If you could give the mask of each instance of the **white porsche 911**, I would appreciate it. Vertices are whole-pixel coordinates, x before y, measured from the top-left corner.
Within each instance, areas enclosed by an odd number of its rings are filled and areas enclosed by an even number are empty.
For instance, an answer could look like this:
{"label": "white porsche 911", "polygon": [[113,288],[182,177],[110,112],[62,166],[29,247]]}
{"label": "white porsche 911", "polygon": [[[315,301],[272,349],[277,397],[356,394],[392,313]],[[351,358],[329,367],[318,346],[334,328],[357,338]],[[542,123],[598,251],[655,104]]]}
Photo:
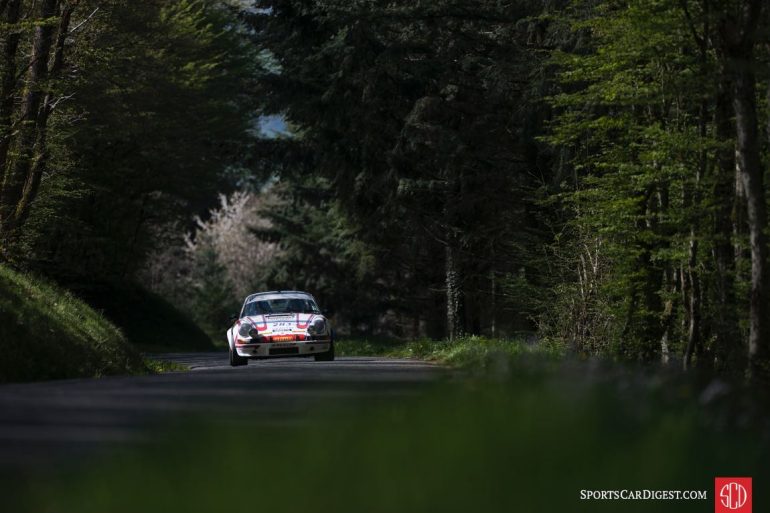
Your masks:
{"label": "white porsche 911", "polygon": [[293,291],[275,291],[252,294],[247,297],[237,319],[227,333],[231,366],[247,365],[249,358],[257,359],[288,356],[314,356],[316,361],[334,361],[333,331],[328,320],[321,312],[313,296],[305,292]]}

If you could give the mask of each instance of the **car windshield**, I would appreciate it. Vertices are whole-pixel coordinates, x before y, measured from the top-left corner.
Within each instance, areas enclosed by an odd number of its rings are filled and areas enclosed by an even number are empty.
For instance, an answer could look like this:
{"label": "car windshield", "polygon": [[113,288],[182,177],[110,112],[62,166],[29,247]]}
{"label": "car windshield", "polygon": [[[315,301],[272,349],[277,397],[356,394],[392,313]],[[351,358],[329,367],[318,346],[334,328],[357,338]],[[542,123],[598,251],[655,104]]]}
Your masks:
{"label": "car windshield", "polygon": [[256,299],[246,304],[244,310],[244,316],[292,313],[321,313],[314,301],[309,298],[273,298],[271,299]]}

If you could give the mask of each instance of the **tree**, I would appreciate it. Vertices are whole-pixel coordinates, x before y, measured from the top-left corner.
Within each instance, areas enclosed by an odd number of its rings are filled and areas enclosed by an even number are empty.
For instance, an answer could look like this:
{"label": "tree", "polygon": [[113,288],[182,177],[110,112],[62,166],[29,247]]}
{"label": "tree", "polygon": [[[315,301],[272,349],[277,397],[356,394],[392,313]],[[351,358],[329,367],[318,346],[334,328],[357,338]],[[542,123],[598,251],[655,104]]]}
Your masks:
{"label": "tree", "polygon": [[[28,215],[31,204],[37,194],[45,163],[47,122],[52,108],[52,99],[44,90],[50,77],[61,70],[66,36],[74,5],[67,3],[62,10],[59,0],[41,0],[33,12],[35,18],[31,52],[26,71],[25,87],[18,115],[10,126],[10,112],[3,112],[2,121],[6,123],[4,131],[6,140],[0,150],[4,165],[0,193],[0,235],[5,245],[15,236],[18,229]],[[15,56],[18,41],[13,33],[6,38],[6,51],[8,59],[6,73],[16,73]],[[15,2],[9,6],[8,18],[10,23],[16,23],[18,19],[19,5]],[[13,94],[13,77],[4,81],[3,98],[6,99]],[[57,44],[49,70],[49,59],[55,40]],[[58,28],[51,19],[58,15]]]}
{"label": "tree", "polygon": [[754,50],[758,23],[761,18],[763,2],[755,0],[746,0],[737,3],[733,11],[726,16],[721,27],[726,65],[730,72],[733,85],[733,102],[736,130],[736,168],[747,203],[747,219],[750,233],[751,273],[749,350],[750,372],[753,380],[770,380],[770,297],[770,277],[768,273],[767,224],[767,210],[760,153],[756,99],[756,87]]}
{"label": "tree", "polygon": [[[286,143],[295,146],[293,173],[319,175],[331,185],[335,204],[356,240],[374,257],[379,274],[397,279],[377,279],[379,295],[391,298],[389,309],[400,309],[418,325],[432,325],[439,314],[451,339],[464,332],[478,333],[494,325],[497,307],[489,308],[488,294],[495,289],[493,303],[506,297],[492,285],[502,276],[519,275],[523,266],[530,266],[520,251],[508,251],[537,243],[521,228],[535,217],[531,192],[541,185],[529,173],[538,159],[537,147],[528,134],[527,77],[537,59],[525,49],[528,34],[523,19],[536,9],[487,1],[420,4],[375,2],[356,3],[284,1],[261,2],[258,14],[250,16],[259,44],[277,63],[261,79],[267,112],[282,113],[299,128],[300,136]],[[443,306],[435,300],[444,295]]]}
{"label": "tree", "polygon": [[65,101],[58,105],[48,124],[48,169],[40,186],[42,192],[22,233],[17,254],[23,255],[27,265],[68,282],[81,283],[104,280],[131,280],[154,246],[159,227],[183,222],[190,226],[193,215],[204,214],[216,199],[218,192],[231,188],[226,173],[241,166],[250,145],[254,103],[248,93],[253,77],[255,56],[234,16],[219,3],[196,1],[131,3],[114,0],[83,8],[75,39],[69,49],[69,61],[62,79],[51,84],[49,89]]}
{"label": "tree", "polygon": [[[573,178],[570,191],[563,196],[574,217],[564,235],[580,234],[573,251],[574,267],[583,268],[583,249],[596,237],[605,255],[590,260],[603,262],[595,292],[574,303],[576,310],[591,313],[612,329],[597,329],[590,315],[581,319],[601,337],[611,337],[622,355],[646,360],[680,358],[685,366],[713,366],[722,371],[743,374],[748,354],[752,374],[763,374],[766,360],[766,214],[756,100],[754,53],[761,2],[686,1],[581,3],[570,13],[572,32],[584,44],[555,54],[555,62],[560,68],[559,92],[552,100],[558,114],[550,140],[554,146],[571,149]],[[748,230],[752,270],[747,283],[742,268],[744,222]],[[745,285],[751,289],[751,305],[744,303],[739,292]],[[748,346],[739,327],[744,319],[749,325]],[[741,187],[739,196],[733,186],[736,167]]]}
{"label": "tree", "polygon": [[21,35],[19,24],[21,8],[21,0],[8,0],[0,11],[0,15],[5,14],[5,29],[2,42],[3,55],[2,66],[2,79],[0,83],[0,170],[4,172],[11,141],[11,127],[14,104],[13,100],[17,82],[17,70],[16,61]]}

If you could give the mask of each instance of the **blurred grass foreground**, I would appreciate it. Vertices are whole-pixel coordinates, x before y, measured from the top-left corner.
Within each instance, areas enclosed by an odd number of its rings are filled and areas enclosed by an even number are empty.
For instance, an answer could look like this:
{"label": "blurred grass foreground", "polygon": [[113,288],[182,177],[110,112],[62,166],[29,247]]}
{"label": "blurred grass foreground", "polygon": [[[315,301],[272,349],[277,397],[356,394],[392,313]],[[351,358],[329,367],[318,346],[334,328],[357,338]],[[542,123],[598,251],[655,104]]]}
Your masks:
{"label": "blurred grass foreground", "polygon": [[[690,376],[653,374],[584,362],[555,366],[519,359],[506,377],[495,381],[455,378],[407,398],[385,397],[363,401],[358,408],[343,410],[330,403],[318,403],[318,410],[293,423],[241,418],[215,423],[200,418],[169,426],[145,447],[124,450],[74,470],[21,476],[5,481],[3,512],[93,512],[367,512],[708,512],[714,509],[714,476],[753,476],[755,512],[767,511],[770,470],[766,418],[761,402],[749,398],[740,387]],[[708,500],[672,501],[580,501],[582,489],[707,490]]]}

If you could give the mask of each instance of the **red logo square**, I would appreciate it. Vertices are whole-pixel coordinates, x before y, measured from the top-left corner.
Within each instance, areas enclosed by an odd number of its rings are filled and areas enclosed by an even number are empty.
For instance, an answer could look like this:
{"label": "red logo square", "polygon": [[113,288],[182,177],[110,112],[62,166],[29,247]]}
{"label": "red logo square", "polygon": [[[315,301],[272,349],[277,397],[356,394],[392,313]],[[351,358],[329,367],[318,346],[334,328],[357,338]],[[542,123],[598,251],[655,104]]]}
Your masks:
{"label": "red logo square", "polygon": [[752,477],[717,477],[715,480],[715,513],[752,513]]}

